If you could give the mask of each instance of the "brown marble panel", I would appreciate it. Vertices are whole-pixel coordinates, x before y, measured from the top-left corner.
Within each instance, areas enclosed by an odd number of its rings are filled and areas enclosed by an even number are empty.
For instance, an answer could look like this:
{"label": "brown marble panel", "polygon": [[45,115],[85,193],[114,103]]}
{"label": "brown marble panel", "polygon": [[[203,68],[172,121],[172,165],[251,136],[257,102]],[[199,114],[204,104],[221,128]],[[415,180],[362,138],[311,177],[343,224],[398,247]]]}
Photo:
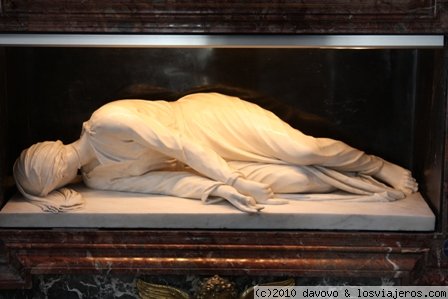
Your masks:
{"label": "brown marble panel", "polygon": [[82,1],[70,0],[66,1],[42,0],[31,1],[23,0],[5,0],[5,10],[9,13],[42,13],[42,12],[59,14],[63,13],[118,14],[159,14],[163,13],[170,14],[202,14],[206,15],[221,14],[256,14],[261,11],[264,15],[271,15],[283,13],[304,15],[309,14],[335,15],[346,14],[362,14],[366,15],[377,14],[390,15],[394,14],[421,15],[431,17],[435,15],[436,0],[415,0],[373,1],[331,0],[309,1],[273,1],[269,2],[228,0],[219,2],[207,0],[197,1],[133,1],[108,1],[104,0],[90,1]]}
{"label": "brown marble panel", "polygon": [[267,275],[313,277],[327,276],[340,277],[380,277],[399,278],[406,281],[418,276],[421,267],[425,266],[430,248],[427,234],[336,233],[245,231],[123,231],[29,230],[15,231],[5,230],[0,232],[0,238],[4,240],[10,267],[22,272],[22,278],[30,275],[72,273],[97,273],[108,272],[119,273],[164,274],[227,275]]}
{"label": "brown marble panel", "polygon": [[444,1],[428,0],[372,1],[327,0],[315,1],[273,1],[269,2],[247,1],[205,1],[188,2],[184,1],[121,1],[117,2],[103,1],[66,1],[42,0],[36,1],[14,0],[4,0],[4,16],[0,22],[0,30],[14,32],[20,31],[43,32],[47,31],[58,32],[64,31],[73,32],[137,32],[160,33],[320,33],[373,32],[428,32],[432,31],[443,32],[446,28],[445,24],[446,12]]}

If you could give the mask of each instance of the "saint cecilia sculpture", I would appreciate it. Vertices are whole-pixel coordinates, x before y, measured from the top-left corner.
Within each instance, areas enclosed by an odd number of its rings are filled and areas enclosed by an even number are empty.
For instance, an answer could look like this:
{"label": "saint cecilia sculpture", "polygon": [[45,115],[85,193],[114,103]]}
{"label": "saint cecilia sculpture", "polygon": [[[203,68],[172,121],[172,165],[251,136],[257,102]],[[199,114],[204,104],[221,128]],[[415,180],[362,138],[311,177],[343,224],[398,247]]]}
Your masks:
{"label": "saint cecilia sculpture", "polygon": [[18,188],[25,197],[45,210],[55,212],[73,209],[82,206],[81,196],[74,191],[63,187],[72,181],[80,169],[86,186],[96,189],[157,194],[200,199],[207,203],[225,199],[244,212],[258,212],[264,204],[282,204],[288,202],[281,199],[283,193],[325,193],[337,190],[383,200],[398,200],[417,190],[417,184],[408,170],[356,149],[336,140],[308,136],[293,128],[272,113],[256,105],[237,98],[215,93],[198,93],[186,96],[174,102],[137,100],[122,100],[109,103],[98,109],[84,125],[80,140],[64,146],[60,141],[38,143],[23,151],[14,166],[14,175]]}

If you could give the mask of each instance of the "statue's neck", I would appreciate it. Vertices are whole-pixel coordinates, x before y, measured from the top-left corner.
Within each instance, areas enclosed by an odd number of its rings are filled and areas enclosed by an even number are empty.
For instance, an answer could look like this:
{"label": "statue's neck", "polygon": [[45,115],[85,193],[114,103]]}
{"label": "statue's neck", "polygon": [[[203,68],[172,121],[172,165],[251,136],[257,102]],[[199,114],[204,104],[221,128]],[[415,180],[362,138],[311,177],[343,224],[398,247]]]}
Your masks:
{"label": "statue's neck", "polygon": [[79,155],[80,165],[81,166],[87,165],[90,162],[95,158],[94,152],[90,145],[90,144],[87,139],[85,134],[83,134],[80,139],[72,143],[71,146],[73,146]]}

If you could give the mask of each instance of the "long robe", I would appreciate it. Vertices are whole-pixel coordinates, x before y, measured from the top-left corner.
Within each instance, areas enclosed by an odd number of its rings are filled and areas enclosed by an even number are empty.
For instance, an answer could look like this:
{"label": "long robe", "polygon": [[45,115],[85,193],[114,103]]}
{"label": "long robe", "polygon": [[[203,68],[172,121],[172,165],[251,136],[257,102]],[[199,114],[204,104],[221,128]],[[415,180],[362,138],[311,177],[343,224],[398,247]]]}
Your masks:
{"label": "long robe", "polygon": [[392,189],[373,180],[370,176],[382,167],[384,160],[364,153],[336,140],[308,136],[291,127],[272,113],[256,105],[237,98],[215,93],[201,93],[186,96],[175,102],[136,100],[122,100],[109,103],[97,110],[83,126],[83,132],[95,154],[96,159],[82,168],[84,180],[88,186],[98,189],[154,193],[209,200],[209,194],[220,184],[232,184],[240,176],[269,184],[276,193],[324,192],[336,189],[380,199],[392,199],[386,195]]}

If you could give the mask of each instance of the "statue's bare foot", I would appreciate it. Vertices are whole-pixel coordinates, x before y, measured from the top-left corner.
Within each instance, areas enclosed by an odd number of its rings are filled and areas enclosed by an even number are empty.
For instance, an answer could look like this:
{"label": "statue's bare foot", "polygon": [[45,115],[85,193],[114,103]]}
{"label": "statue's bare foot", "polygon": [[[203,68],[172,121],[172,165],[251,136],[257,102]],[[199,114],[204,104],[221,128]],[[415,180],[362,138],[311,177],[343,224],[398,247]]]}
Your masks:
{"label": "statue's bare foot", "polygon": [[233,186],[241,193],[245,195],[249,196],[255,199],[257,203],[261,203],[274,204],[277,202],[271,199],[274,197],[274,193],[268,185],[261,183],[249,180],[242,178],[238,178]]}
{"label": "statue's bare foot", "polygon": [[399,166],[386,161],[385,161],[382,168],[376,173],[372,176],[390,185],[394,188],[398,190],[402,191],[406,194],[410,194],[416,192],[418,189],[418,185],[416,181],[412,176],[411,172]]}

